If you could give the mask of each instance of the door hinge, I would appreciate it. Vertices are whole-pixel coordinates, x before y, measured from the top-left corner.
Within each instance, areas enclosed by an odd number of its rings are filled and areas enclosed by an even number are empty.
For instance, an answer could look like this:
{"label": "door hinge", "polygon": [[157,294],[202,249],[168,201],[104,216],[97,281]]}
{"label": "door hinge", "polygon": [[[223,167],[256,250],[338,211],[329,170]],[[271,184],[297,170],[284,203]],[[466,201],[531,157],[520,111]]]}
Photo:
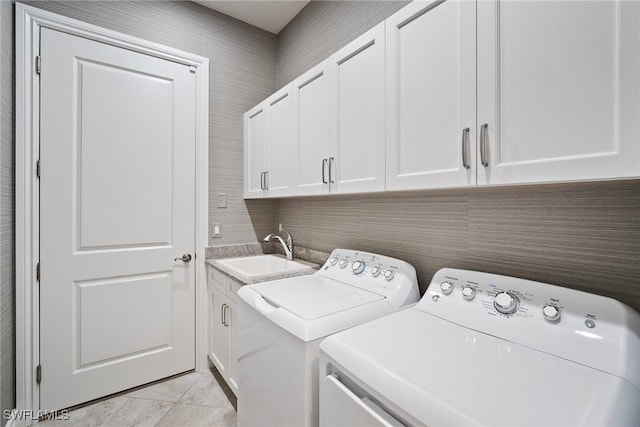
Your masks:
{"label": "door hinge", "polygon": [[40,263],[38,262],[36,266],[36,279],[39,283],[40,279]]}
{"label": "door hinge", "polygon": [[38,365],[36,368],[36,383],[39,384],[41,383],[42,377],[42,372],[41,365]]}
{"label": "door hinge", "polygon": [[35,59],[35,68],[36,74],[40,75],[41,73],[41,57],[39,54]]}
{"label": "door hinge", "polygon": [[195,66],[189,66],[189,71],[192,73],[196,73],[197,69]]}
{"label": "door hinge", "polygon": [[36,163],[36,177],[39,178],[41,177],[41,162],[39,158]]}

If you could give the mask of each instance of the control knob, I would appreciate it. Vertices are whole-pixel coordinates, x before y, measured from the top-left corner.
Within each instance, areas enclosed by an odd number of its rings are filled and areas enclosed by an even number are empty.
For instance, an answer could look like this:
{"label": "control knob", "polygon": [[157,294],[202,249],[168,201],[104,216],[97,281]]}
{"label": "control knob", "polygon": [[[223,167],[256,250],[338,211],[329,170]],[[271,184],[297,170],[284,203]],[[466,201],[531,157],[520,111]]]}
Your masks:
{"label": "control knob", "polygon": [[348,261],[344,259],[339,262],[339,267],[343,269],[347,266],[348,262]]}
{"label": "control knob", "polygon": [[337,261],[338,263],[338,258],[336,257],[331,257],[329,260],[330,265],[332,266],[336,265]]}
{"label": "control knob", "polygon": [[451,294],[454,288],[453,284],[447,281],[445,281],[440,284],[440,288],[442,292],[446,295],[447,295]]}
{"label": "control knob", "polygon": [[371,274],[374,278],[375,277],[379,276],[381,272],[381,268],[379,266],[375,266],[371,268]]}
{"label": "control knob", "polygon": [[466,286],[462,288],[462,294],[464,299],[469,301],[474,299],[476,292],[477,291],[473,288],[469,286]]}
{"label": "control knob", "polygon": [[493,304],[496,310],[501,313],[505,314],[509,314],[513,313],[517,310],[519,301],[516,296],[508,292],[500,292],[495,296]]}
{"label": "control knob", "polygon": [[545,304],[542,310],[544,318],[549,321],[554,322],[560,320],[561,314],[559,309],[555,306],[551,304]]}
{"label": "control knob", "polygon": [[354,274],[358,274],[362,273],[365,269],[366,268],[366,264],[362,261],[354,261],[352,265],[352,270]]}
{"label": "control knob", "polygon": [[389,269],[384,272],[384,277],[387,281],[391,281],[394,277],[395,276],[395,272],[393,270]]}

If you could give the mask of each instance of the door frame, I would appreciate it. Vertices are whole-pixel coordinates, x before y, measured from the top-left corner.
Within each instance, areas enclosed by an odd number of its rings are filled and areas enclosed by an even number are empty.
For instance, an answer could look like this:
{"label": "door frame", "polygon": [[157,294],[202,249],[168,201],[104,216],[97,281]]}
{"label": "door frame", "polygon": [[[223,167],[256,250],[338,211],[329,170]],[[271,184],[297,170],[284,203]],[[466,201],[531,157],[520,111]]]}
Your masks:
{"label": "door frame", "polygon": [[[16,102],[16,164],[16,220],[16,409],[30,411],[35,415],[40,408],[39,387],[36,381],[36,369],[39,364],[39,303],[36,267],[39,260],[39,189],[36,167],[39,156],[39,76],[36,72],[36,57],[39,53],[40,29],[44,27],[186,65],[194,68],[196,83],[196,121],[195,252],[196,256],[195,277],[195,366],[197,371],[207,368],[206,325],[206,290],[205,249],[208,244],[208,221],[209,59],[204,57],[126,35],[16,2],[15,6]],[[17,425],[31,425],[32,421],[21,418],[12,420]]]}

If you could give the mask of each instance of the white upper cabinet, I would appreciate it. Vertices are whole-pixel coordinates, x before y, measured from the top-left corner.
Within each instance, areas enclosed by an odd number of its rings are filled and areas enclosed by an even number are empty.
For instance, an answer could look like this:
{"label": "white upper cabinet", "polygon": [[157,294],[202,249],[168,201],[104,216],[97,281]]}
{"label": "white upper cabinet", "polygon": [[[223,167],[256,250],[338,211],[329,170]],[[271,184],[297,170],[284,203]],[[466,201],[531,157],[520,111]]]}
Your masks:
{"label": "white upper cabinet", "polygon": [[630,1],[478,1],[478,156],[484,153],[483,166],[478,161],[478,184],[497,184],[584,180],[636,176],[640,173],[640,71],[639,2]]}
{"label": "white upper cabinet", "polygon": [[265,175],[269,167],[268,155],[269,151],[269,114],[263,103],[255,107],[244,115],[244,172],[245,198],[250,198],[263,197],[265,192]]}
{"label": "white upper cabinet", "polygon": [[595,180],[640,177],[640,1],[617,1],[441,0],[435,1],[414,1],[312,69],[245,115],[245,197],[275,197],[530,183]]}
{"label": "white upper cabinet", "polygon": [[378,191],[385,191],[385,65],[384,22],[360,37],[332,56],[329,60],[331,74],[335,76],[334,90],[336,94],[335,123],[336,128],[329,160],[329,178],[332,193],[348,193]]}
{"label": "white upper cabinet", "polygon": [[291,86],[287,86],[277,92],[245,114],[244,119],[245,198],[279,197],[292,194],[292,171],[293,131],[292,127],[293,115],[293,100]]}
{"label": "white upper cabinet", "polygon": [[294,134],[294,190],[296,194],[304,195],[319,194],[329,194],[329,163],[331,144],[335,128],[335,81],[332,77],[330,70],[329,62],[325,61],[304,74],[293,82],[294,116],[293,124]]}
{"label": "white upper cabinet", "polygon": [[418,189],[474,185],[476,177],[475,162],[476,112],[476,45],[476,5],[473,1],[412,2],[386,21],[386,87],[387,93],[386,118],[387,190]]}
{"label": "white upper cabinet", "polygon": [[291,86],[287,86],[268,99],[268,105],[270,116],[270,144],[269,153],[270,165],[266,179],[267,195],[273,197],[291,195],[293,192],[292,188],[293,166],[292,162],[293,156],[293,101]]}

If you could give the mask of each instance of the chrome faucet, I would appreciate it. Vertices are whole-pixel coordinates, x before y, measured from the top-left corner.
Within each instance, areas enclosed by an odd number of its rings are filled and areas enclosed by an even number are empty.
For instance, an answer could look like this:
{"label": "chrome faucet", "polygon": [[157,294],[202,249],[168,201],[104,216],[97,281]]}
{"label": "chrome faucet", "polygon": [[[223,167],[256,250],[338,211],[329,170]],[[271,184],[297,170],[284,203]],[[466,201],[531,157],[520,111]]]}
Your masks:
{"label": "chrome faucet", "polygon": [[[293,260],[293,239],[290,233],[279,223],[279,229],[278,233],[272,233],[266,236],[263,240],[265,242],[269,242],[275,240],[279,242],[282,246],[284,250],[287,260]],[[286,242],[279,234],[281,233],[286,233]]]}

